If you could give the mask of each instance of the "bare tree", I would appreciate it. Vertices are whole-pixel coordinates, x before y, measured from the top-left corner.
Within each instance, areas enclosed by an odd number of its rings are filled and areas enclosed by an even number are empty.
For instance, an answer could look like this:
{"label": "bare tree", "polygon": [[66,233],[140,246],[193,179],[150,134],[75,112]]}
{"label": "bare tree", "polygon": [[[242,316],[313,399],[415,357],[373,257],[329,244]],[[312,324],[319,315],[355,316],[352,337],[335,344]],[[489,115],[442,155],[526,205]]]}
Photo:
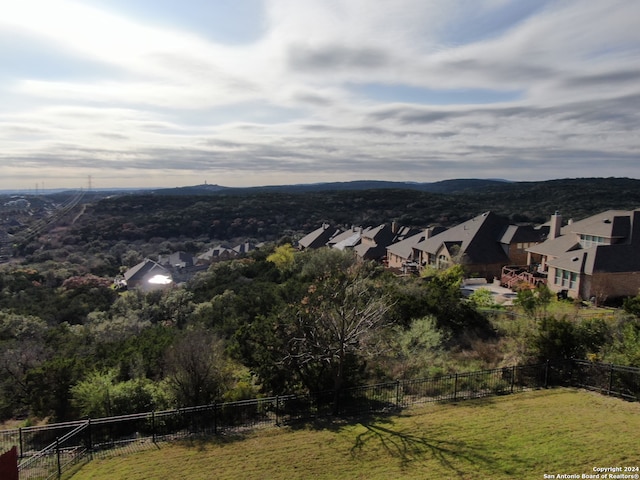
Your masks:
{"label": "bare tree", "polygon": [[169,349],[167,353],[168,380],[175,394],[178,404],[184,406],[190,406],[210,404],[220,397],[228,383],[229,375],[229,363],[226,359],[222,340],[203,330],[190,330]]}
{"label": "bare tree", "polygon": [[366,268],[361,264],[355,264],[345,272],[335,272],[330,276],[326,276],[319,282],[311,284],[305,297],[296,305],[290,306],[289,337],[285,361],[290,366],[297,369],[309,387],[314,381],[317,387],[319,371],[327,371],[331,377],[334,391],[339,391],[343,386],[346,374],[345,369],[350,358],[355,359],[375,354],[378,337],[376,333],[387,324],[387,313],[391,306],[388,297],[377,290],[374,281],[368,277]]}

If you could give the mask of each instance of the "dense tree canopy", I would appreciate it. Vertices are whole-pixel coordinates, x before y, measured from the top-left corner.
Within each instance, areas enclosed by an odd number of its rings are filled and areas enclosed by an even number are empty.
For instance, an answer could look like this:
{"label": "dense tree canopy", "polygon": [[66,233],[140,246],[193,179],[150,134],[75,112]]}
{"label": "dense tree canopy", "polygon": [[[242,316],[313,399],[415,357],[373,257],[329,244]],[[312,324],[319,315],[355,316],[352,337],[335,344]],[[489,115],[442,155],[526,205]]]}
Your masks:
{"label": "dense tree canopy", "polygon": [[[323,223],[373,225],[394,220],[407,226],[452,225],[490,209],[518,221],[542,221],[562,203],[565,216],[578,218],[608,208],[634,208],[640,204],[639,190],[623,178],[612,187],[625,195],[609,195],[600,182],[587,183],[592,189],[565,190],[567,183],[556,185],[548,182],[490,188],[471,194],[444,195],[408,190],[318,192],[310,194],[255,192],[244,195],[188,196],[127,195],[103,199],[64,220],[45,235],[29,237],[19,248],[22,259],[0,266],[0,419],[31,416],[59,420],[177,406],[253,395],[312,392],[366,382],[452,370],[463,366],[496,367],[505,362],[576,356],[640,366],[638,298],[629,299],[615,322],[580,317],[577,306],[566,303],[572,314],[554,315],[557,300],[543,290],[519,293],[514,315],[505,321],[479,309],[489,306],[480,301],[465,301],[460,294],[461,268],[430,272],[423,277],[395,277],[378,264],[357,262],[350,254],[328,249],[297,252],[289,242]],[[216,262],[179,287],[147,293],[139,290],[115,291],[111,279],[144,258],[181,251],[199,253],[215,240],[268,240],[268,245],[239,259]]]}

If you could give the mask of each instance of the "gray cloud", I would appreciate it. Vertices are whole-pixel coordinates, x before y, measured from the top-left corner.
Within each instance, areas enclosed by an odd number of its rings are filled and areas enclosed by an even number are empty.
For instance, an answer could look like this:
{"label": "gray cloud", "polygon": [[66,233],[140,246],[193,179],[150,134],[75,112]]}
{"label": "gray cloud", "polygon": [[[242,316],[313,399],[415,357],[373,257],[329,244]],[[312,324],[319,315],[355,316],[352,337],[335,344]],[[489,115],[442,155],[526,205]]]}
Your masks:
{"label": "gray cloud", "polygon": [[371,121],[396,120],[405,124],[429,124],[461,115],[457,113],[441,110],[436,110],[428,107],[422,108],[410,106],[404,106],[402,107],[395,107],[379,109],[367,115]]}
{"label": "gray cloud", "polygon": [[387,53],[379,49],[367,47],[355,48],[351,48],[339,45],[333,45],[318,47],[312,47],[301,45],[295,45],[289,48],[288,56],[289,64],[292,69],[297,71],[327,72],[337,69],[360,69],[364,70],[377,69],[388,65],[389,59]]}
{"label": "gray cloud", "polygon": [[594,74],[587,74],[579,76],[569,76],[563,80],[563,86],[569,88],[574,88],[598,86],[609,89],[631,84],[637,86],[640,82],[640,70],[623,70]]}
{"label": "gray cloud", "polygon": [[294,95],[293,99],[295,102],[313,106],[325,107],[335,104],[334,100],[330,97],[323,95],[316,94],[312,93],[300,93]]}
{"label": "gray cloud", "polygon": [[559,73],[556,68],[549,66],[541,65],[529,62],[525,59],[520,59],[506,58],[501,60],[484,58],[483,59],[465,58],[467,59],[444,61],[441,66],[448,75],[466,77],[464,76],[485,78],[502,85],[529,83],[538,80],[545,80],[555,77]]}
{"label": "gray cloud", "polygon": [[[243,45],[217,42],[210,36],[196,36],[201,26],[188,33],[146,24],[144,14],[133,20],[111,16],[85,16],[86,23],[67,24],[50,8],[50,21],[33,30],[26,17],[11,24],[11,10],[0,18],[0,40],[18,31],[20,57],[0,46],[0,59],[6,60],[0,88],[0,159],[3,168],[0,186],[31,174],[76,178],[79,174],[129,181],[135,175],[143,183],[158,173],[165,182],[213,171],[220,180],[256,183],[275,172],[282,182],[324,179],[386,178],[430,181],[459,175],[521,179],[584,175],[635,175],[640,141],[640,37],[633,25],[640,7],[622,1],[609,8],[597,0],[533,3],[477,0],[471,13],[463,1],[429,2],[414,0],[381,3],[374,8],[362,2],[329,3],[322,1],[275,0],[265,6],[265,30]],[[77,25],[90,26],[96,20],[97,37],[68,34]],[[105,33],[117,30],[119,35],[104,43]]]}

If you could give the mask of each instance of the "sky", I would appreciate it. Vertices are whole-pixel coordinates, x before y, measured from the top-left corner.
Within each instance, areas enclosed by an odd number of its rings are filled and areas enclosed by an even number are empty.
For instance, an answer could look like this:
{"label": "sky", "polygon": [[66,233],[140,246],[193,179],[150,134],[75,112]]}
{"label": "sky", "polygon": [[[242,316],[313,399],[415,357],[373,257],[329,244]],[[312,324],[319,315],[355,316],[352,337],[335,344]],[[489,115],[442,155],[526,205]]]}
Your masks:
{"label": "sky", "polygon": [[11,0],[0,0],[0,189],[171,187],[208,183],[234,187],[357,180],[382,180],[428,182],[458,178],[496,178],[523,181],[584,177],[640,177],[640,3],[636,0]]}

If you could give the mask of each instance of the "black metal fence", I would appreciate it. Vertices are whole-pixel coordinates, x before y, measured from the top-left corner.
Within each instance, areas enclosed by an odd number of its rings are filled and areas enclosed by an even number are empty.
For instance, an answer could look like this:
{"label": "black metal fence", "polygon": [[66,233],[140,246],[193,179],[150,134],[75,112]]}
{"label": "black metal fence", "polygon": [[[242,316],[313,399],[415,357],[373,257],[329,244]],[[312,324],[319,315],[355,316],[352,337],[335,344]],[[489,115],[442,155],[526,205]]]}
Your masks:
{"label": "black metal fence", "polygon": [[217,435],[238,432],[257,427],[287,424],[335,415],[343,416],[388,412],[423,403],[461,400],[514,393],[529,389],[545,388],[551,386],[570,386],[590,389],[629,400],[640,400],[640,369],[576,360],[511,367],[474,372],[449,374],[423,379],[397,381],[347,389],[338,392],[324,392],[313,395],[289,395],[163,411],[95,419],[0,431],[0,452],[17,445],[21,460],[19,467],[21,479],[58,479],[77,462],[86,461],[99,452],[195,435]]}
{"label": "black metal fence", "polygon": [[573,360],[565,365],[563,375],[566,379],[566,384],[576,387],[597,391],[603,394],[619,397],[631,401],[636,401],[640,400],[640,369],[632,367],[621,366],[610,364],[604,364],[594,363],[582,360]]}

